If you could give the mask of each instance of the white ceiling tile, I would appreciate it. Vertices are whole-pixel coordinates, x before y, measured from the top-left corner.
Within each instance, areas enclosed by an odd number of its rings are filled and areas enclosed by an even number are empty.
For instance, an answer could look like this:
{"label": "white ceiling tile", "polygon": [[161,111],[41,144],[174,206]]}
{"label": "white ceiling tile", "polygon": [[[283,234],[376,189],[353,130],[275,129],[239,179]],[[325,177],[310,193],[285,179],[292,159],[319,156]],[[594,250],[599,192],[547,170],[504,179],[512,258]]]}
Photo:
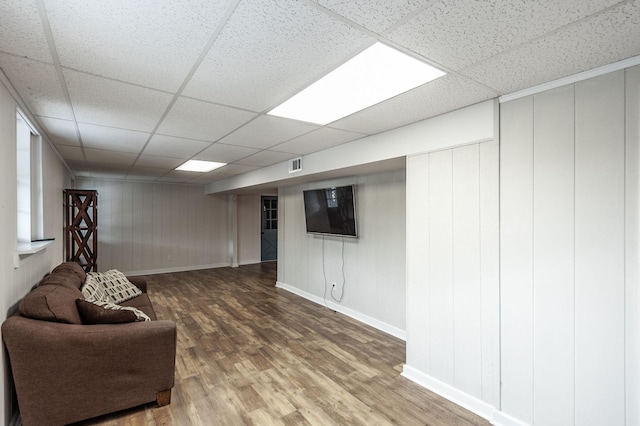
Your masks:
{"label": "white ceiling tile", "polygon": [[620,6],[525,45],[472,67],[464,71],[466,75],[497,89],[502,95],[531,87],[550,81],[621,60],[640,55],[640,5],[636,3],[627,3]]}
{"label": "white ceiling tile", "polygon": [[292,158],[297,157],[297,154],[286,153],[273,151],[269,151],[265,150],[251,156],[243,159],[237,162],[237,164],[242,165],[265,167],[278,163],[286,161]]}
{"label": "white ceiling tile", "polygon": [[44,32],[42,23],[40,19],[36,2],[28,1],[2,1],[0,4],[0,16],[2,16],[2,25],[0,25],[0,51],[5,52],[46,62],[52,63],[52,59],[50,54]]}
{"label": "white ceiling tile", "polygon": [[169,136],[156,134],[151,139],[142,154],[177,158],[188,159],[211,145],[210,143],[198,140],[180,138]]}
{"label": "white ceiling tile", "polygon": [[54,66],[33,60],[13,56],[0,53],[0,66],[11,83],[21,96],[32,113],[36,115],[65,119],[73,119],[72,114]]}
{"label": "white ceiling tile", "polygon": [[188,96],[260,112],[277,105],[375,41],[376,40],[301,2],[292,0],[245,0],[240,3],[183,93]]}
{"label": "white ceiling tile", "polygon": [[151,134],[143,132],[93,125],[91,124],[79,123],[79,128],[84,147],[120,151],[134,153],[139,153]]}
{"label": "white ceiling tile", "polygon": [[65,160],[68,166],[73,170],[76,175],[80,175],[82,173],[86,173],[85,176],[89,176],[89,170],[87,166],[86,161],[82,160],[83,161]]}
{"label": "white ceiling tile", "polygon": [[136,154],[98,149],[86,148],[84,150],[87,160],[90,165],[113,165],[114,168],[129,168],[133,163],[137,156]]}
{"label": "white ceiling tile", "polygon": [[46,8],[61,64],[66,67],[162,90],[175,91],[182,83],[223,17],[231,1],[191,0],[187,2],[160,3],[152,0],[118,0],[100,1],[67,0],[63,1],[46,1]]}
{"label": "white ceiling tile", "polygon": [[256,170],[260,168],[259,166],[247,165],[241,165],[237,163],[229,164],[221,168],[214,171],[214,172],[218,172],[222,174],[232,175],[236,175],[245,173]]}
{"label": "white ceiling tile", "polygon": [[233,175],[221,173],[210,172],[210,173],[205,174],[202,176],[194,178],[190,180],[190,183],[207,184],[216,181],[225,179],[229,177],[234,176]]}
{"label": "white ceiling tile", "polygon": [[78,146],[62,145],[54,145],[58,151],[69,164],[73,162],[80,162],[84,164],[85,159],[82,148]]}
{"label": "white ceiling tile", "polygon": [[447,75],[403,94],[378,104],[330,124],[333,127],[360,133],[369,133],[373,134],[412,123],[485,100],[495,98],[498,94],[464,77],[452,74]]}
{"label": "white ceiling tile", "polygon": [[228,145],[221,143],[216,143],[194,157],[193,159],[200,160],[221,162],[226,163],[230,163],[251,155],[261,150],[258,149]]}
{"label": "white ceiling tile", "polygon": [[221,140],[220,142],[230,145],[244,146],[261,149],[265,149],[293,138],[312,131],[318,129],[319,126],[303,122],[266,115],[262,115]]}
{"label": "white ceiling tile", "polygon": [[413,13],[437,1],[438,0],[394,0],[379,2],[373,2],[370,0],[313,0],[313,1],[374,32],[381,33],[393,26],[400,20]]}
{"label": "white ceiling tile", "polygon": [[322,150],[364,137],[367,135],[325,127],[273,147],[273,149],[281,152],[294,153],[299,155],[303,155]]}
{"label": "white ceiling tile", "polygon": [[129,170],[127,178],[138,177],[148,177],[157,178],[164,175],[169,171],[165,168],[143,167],[138,166],[137,162],[136,165]]}
{"label": "white ceiling tile", "polygon": [[44,129],[51,142],[57,145],[66,145],[81,146],[77,136],[76,127],[73,121],[69,120],[56,119],[47,117],[36,117]]}
{"label": "white ceiling tile", "polygon": [[166,110],[173,97],[169,94],[157,91],[65,69],[64,73],[76,118],[80,122],[147,132],[153,130]]}
{"label": "white ceiling tile", "polygon": [[256,114],[242,110],[209,103],[192,99],[181,97],[176,102],[158,129],[157,133],[166,135],[177,136],[214,142],[236,129],[256,116]]}
{"label": "white ceiling tile", "polygon": [[174,170],[164,175],[156,180],[159,182],[182,183],[186,183],[200,175],[198,172],[192,172],[178,171]]}
{"label": "white ceiling tile", "polygon": [[538,1],[518,0],[464,1],[441,0],[404,25],[393,31],[388,35],[390,39],[414,51],[435,62],[451,69],[458,70],[488,58],[501,52],[583,18],[591,14],[615,4],[618,0],[544,0]]}
{"label": "white ceiling tile", "polygon": [[175,158],[159,156],[151,155],[140,155],[138,159],[135,164],[136,169],[137,167],[145,168],[153,168],[162,169],[166,171],[169,170],[174,169],[179,166],[185,162],[185,158]]}

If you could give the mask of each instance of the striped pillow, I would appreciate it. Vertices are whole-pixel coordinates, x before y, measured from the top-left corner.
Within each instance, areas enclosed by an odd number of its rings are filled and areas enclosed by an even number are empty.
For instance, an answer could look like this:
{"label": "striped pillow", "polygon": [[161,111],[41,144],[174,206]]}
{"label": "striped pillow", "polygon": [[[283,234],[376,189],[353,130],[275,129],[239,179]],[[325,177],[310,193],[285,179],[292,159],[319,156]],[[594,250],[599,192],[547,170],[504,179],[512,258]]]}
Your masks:
{"label": "striped pillow", "polygon": [[[109,301],[116,304],[120,304],[125,301],[132,299],[142,294],[141,290],[130,282],[123,273],[115,269],[104,272],[92,272],[88,273],[85,282],[85,287],[87,282],[91,277],[91,282],[97,282],[106,294],[106,298],[97,291],[95,295],[100,297],[94,299],[100,301]],[[85,295],[86,300],[95,301],[89,298]]]}

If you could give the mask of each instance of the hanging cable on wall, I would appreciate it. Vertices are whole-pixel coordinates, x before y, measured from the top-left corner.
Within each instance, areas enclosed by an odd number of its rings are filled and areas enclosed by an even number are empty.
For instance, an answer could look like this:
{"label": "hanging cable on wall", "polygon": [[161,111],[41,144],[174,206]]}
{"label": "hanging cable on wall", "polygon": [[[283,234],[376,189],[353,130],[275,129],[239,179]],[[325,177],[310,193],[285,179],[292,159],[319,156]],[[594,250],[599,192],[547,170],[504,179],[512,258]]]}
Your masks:
{"label": "hanging cable on wall", "polygon": [[341,302],[342,299],[344,295],[344,289],[346,282],[344,267],[345,265],[344,256],[344,252],[345,244],[344,237],[341,238],[342,242],[342,252],[341,256],[342,262],[341,268],[342,276],[342,284],[340,290],[340,294],[339,298],[334,297],[335,284],[332,288],[330,293],[332,298],[337,302]]}
{"label": "hanging cable on wall", "polygon": [[[331,288],[329,292],[333,300],[339,303],[342,301],[344,294],[344,289],[346,282],[345,269],[344,271],[345,265],[344,253],[345,247],[345,241],[343,236],[342,241],[341,253],[341,257],[342,265],[341,263],[342,282],[340,288],[340,294],[337,298],[334,294],[336,284],[334,283]],[[325,254],[325,236],[322,236],[322,266],[324,281],[324,285],[323,300],[326,307],[329,307],[327,303],[326,296],[328,284],[326,273]]]}

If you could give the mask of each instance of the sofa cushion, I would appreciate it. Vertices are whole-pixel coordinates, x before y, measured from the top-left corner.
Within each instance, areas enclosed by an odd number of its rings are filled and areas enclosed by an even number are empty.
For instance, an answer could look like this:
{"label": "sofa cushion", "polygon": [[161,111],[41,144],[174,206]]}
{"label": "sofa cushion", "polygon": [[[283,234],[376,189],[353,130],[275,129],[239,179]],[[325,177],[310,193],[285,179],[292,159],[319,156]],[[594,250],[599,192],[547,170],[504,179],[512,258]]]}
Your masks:
{"label": "sofa cushion", "polygon": [[61,270],[47,275],[40,282],[38,286],[50,285],[54,285],[56,286],[61,285],[70,287],[76,289],[80,289],[82,285],[82,281],[73,272]]}
{"label": "sofa cushion", "polygon": [[91,301],[90,303],[94,304],[98,307],[108,310],[114,310],[118,311],[122,310],[132,312],[136,315],[136,321],[151,321],[151,318],[142,311],[136,308],[127,306],[123,306],[115,304],[111,302],[95,301]]}
{"label": "sofa cushion", "polygon": [[45,285],[38,287],[24,297],[19,305],[19,312],[25,317],[42,320],[74,324],[83,324],[74,300],[84,297],[78,288],[77,289],[66,286]]}
{"label": "sofa cushion", "polygon": [[52,273],[64,271],[65,272],[71,272],[77,276],[80,280],[80,282],[84,282],[85,277],[86,273],[80,264],[76,262],[68,261],[70,262],[65,262],[55,267],[52,271]]}
{"label": "sofa cushion", "polygon": [[123,273],[115,269],[113,269],[106,272],[94,273],[92,272],[86,275],[88,280],[89,277],[99,282],[110,299],[110,301],[116,304],[120,304],[125,301],[132,299],[142,294],[141,290],[130,282]]}
{"label": "sofa cushion", "polygon": [[116,309],[107,309],[107,308],[85,300],[77,299],[76,304],[84,324],[111,324],[132,322],[136,322],[138,317],[132,310]]}
{"label": "sofa cushion", "polygon": [[140,310],[146,314],[150,317],[152,321],[157,319],[156,315],[151,302],[147,294],[143,292],[143,294],[133,299],[121,303],[121,306],[132,307]]}

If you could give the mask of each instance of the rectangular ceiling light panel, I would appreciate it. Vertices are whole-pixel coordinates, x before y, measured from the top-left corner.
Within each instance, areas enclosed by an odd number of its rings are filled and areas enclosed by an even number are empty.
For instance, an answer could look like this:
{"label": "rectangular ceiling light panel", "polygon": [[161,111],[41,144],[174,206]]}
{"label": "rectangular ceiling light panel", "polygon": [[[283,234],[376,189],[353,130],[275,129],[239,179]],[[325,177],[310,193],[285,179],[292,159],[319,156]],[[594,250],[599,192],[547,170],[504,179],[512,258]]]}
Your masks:
{"label": "rectangular ceiling light panel", "polygon": [[207,161],[197,160],[189,160],[180,166],[176,168],[176,170],[185,171],[199,172],[206,173],[226,165],[228,163],[223,163]]}
{"label": "rectangular ceiling light panel", "polygon": [[323,125],[327,124],[436,79],[446,74],[446,73],[402,52],[381,43],[376,43],[364,51],[269,112],[269,114]]}

